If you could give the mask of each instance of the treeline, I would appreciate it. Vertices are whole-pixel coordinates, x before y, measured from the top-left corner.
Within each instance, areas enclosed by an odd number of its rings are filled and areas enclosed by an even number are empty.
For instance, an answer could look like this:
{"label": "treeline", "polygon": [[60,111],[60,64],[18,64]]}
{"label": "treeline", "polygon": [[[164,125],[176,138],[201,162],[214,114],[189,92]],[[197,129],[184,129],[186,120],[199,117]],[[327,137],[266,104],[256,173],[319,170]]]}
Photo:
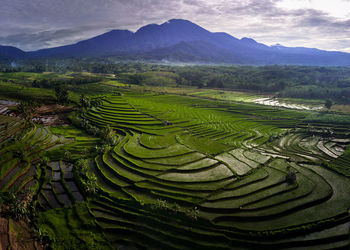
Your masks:
{"label": "treeline", "polygon": [[129,84],[148,85],[186,85],[195,86],[199,88],[220,88],[234,90],[239,90],[273,94],[280,97],[287,97],[317,99],[332,99],[339,103],[350,103],[350,68],[338,68],[291,66],[272,66],[256,67],[238,66],[226,67],[193,66],[191,67],[164,67],[150,71],[131,73],[122,73],[118,75],[118,80]]}
{"label": "treeline", "polygon": [[[131,84],[156,86],[178,86],[182,85],[193,86],[200,88],[221,88],[233,90],[239,90],[273,94],[282,97],[287,97],[321,99],[326,99],[330,98],[342,103],[350,103],[350,68],[346,67],[321,67],[299,66],[280,66],[276,65],[255,67],[256,66],[195,66],[163,65],[147,63],[123,62],[115,62],[108,58],[102,59],[93,59],[68,59],[57,61],[35,62],[20,64],[15,67],[2,68],[2,70],[7,72],[12,70],[25,71],[47,70],[54,72],[65,72],[69,71],[80,72],[85,71],[102,74],[116,74],[116,79],[124,83]],[[45,82],[36,84],[46,85]]]}
{"label": "treeline", "polygon": [[48,78],[36,79],[32,81],[31,85],[32,87],[45,88],[54,88],[59,85],[79,85],[98,82],[102,80],[103,79],[98,77],[82,76],[75,76],[77,77],[69,78]]}

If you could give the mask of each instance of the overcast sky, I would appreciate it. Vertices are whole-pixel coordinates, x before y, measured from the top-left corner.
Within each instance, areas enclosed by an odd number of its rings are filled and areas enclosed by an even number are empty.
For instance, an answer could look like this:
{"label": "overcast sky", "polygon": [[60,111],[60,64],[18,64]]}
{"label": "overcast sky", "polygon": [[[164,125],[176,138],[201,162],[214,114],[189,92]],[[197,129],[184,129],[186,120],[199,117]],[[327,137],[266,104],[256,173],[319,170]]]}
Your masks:
{"label": "overcast sky", "polygon": [[350,52],[350,0],[0,0],[0,44],[16,46],[24,50],[32,50],[69,44],[98,35],[113,29],[127,29],[134,31],[146,24],[155,23],[160,24],[170,19],[177,18],[187,19],[213,32],[226,32],[238,38],[249,37],[268,45],[279,43],[286,46],[295,46],[314,47],[329,50],[336,50]]}

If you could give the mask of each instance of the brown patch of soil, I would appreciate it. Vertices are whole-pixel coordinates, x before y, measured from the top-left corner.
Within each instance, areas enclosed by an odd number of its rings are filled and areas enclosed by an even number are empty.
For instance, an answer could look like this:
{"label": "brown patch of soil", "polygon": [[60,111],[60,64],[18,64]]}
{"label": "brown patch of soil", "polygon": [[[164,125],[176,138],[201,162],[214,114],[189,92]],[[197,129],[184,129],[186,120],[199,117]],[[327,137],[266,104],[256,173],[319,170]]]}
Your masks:
{"label": "brown patch of soil", "polygon": [[37,108],[36,109],[36,113],[40,114],[41,115],[57,114],[62,113],[67,113],[72,111],[73,109],[73,107],[71,106],[64,106],[57,104],[54,104],[50,105],[43,105]]}
{"label": "brown patch of soil", "polygon": [[21,221],[15,221],[11,219],[10,218],[9,225],[9,232],[8,230],[11,249],[22,250],[28,250],[43,249],[43,247],[38,243],[33,234],[31,229],[30,228],[25,222]]}
{"label": "brown patch of soil", "polygon": [[36,123],[45,124],[43,125],[49,126],[62,125],[66,125],[66,114],[70,113],[73,109],[73,107],[71,106],[64,106],[56,104],[51,104],[53,105],[43,105],[35,109],[35,112],[33,120]]}
{"label": "brown patch of soil", "polygon": [[8,220],[4,218],[0,218],[0,250],[5,250],[7,249],[9,244],[8,239]]}

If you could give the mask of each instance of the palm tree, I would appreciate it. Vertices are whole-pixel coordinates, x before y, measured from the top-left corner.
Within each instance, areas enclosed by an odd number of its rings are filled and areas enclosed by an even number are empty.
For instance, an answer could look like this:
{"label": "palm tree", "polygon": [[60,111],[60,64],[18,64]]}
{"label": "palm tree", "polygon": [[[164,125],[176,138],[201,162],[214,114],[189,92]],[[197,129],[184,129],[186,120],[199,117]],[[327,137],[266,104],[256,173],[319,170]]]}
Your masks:
{"label": "palm tree", "polygon": [[25,121],[25,127],[26,129],[27,125],[31,123],[35,109],[38,105],[35,102],[31,101],[27,101],[25,102],[21,102],[17,105],[17,109]]}

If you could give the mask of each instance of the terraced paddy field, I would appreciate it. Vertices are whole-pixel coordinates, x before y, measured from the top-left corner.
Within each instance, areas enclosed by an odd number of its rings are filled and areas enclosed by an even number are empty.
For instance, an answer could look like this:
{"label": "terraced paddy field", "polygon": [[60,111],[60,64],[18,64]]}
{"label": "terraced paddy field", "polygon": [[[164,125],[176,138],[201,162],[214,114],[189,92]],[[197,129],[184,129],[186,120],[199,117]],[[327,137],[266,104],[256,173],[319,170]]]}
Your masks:
{"label": "terraced paddy field", "polygon": [[[101,144],[101,139],[72,126],[56,127],[47,127],[36,125],[27,128],[21,119],[0,115],[0,190],[21,193],[35,190],[33,200],[38,214],[34,222],[39,232],[50,241],[50,246],[55,249],[348,249],[350,245],[350,178],[350,124],[313,122],[306,119],[313,111],[297,111],[267,107],[251,104],[229,103],[190,97],[149,93],[142,93],[125,90],[92,99],[92,107],[79,115],[83,123],[98,127],[101,131],[108,126],[116,132],[117,142],[102,153],[96,150]],[[88,195],[80,180],[83,171],[73,162],[88,157],[88,174],[94,176],[98,190],[94,195]],[[43,155],[49,156],[51,161],[43,163]]]}
{"label": "terraced paddy field", "polygon": [[[58,128],[50,128],[35,124],[28,126],[21,119],[0,115],[0,234],[0,249],[47,249],[39,239],[38,231],[42,232],[41,237],[54,238],[59,238],[60,242],[56,244],[50,240],[50,247],[64,249],[79,249],[83,246],[98,244],[99,247],[106,246],[108,250],[108,244],[101,242],[104,238],[99,232],[95,232],[93,237],[85,236],[92,233],[96,225],[92,216],[86,206],[84,194],[74,176],[72,163],[60,160],[50,162],[48,155],[53,159],[62,156],[60,149],[64,148],[72,150],[72,157],[76,157],[76,151],[81,150],[82,146],[89,148],[96,138],[89,137],[81,131],[70,127]],[[56,134],[51,131],[61,132],[65,131],[71,138],[66,138],[60,133]],[[32,230],[34,222],[36,226],[36,231]],[[95,239],[100,242],[95,243]],[[28,224],[29,219],[32,223]]]}
{"label": "terraced paddy field", "polygon": [[113,247],[164,249],[247,249],[264,247],[270,249],[329,249],[349,247],[350,207],[349,151],[350,135],[349,124],[337,125],[305,122],[308,111],[296,111],[243,104],[230,104],[194,98],[165,95],[147,94],[127,91],[95,100],[97,105],[82,117],[98,127],[110,126],[118,132],[119,140],[115,147],[94,159],[93,168],[101,194],[96,198],[89,200],[89,208]]}
{"label": "terraced paddy field", "polygon": [[1,116],[2,125],[0,128],[0,132],[2,135],[0,145],[0,190],[3,191],[11,190],[17,192],[27,189],[35,183],[35,174],[38,170],[35,163],[39,161],[45,151],[57,146],[62,145],[67,142],[64,137],[55,135],[46,127],[36,125],[30,128],[24,129],[24,123],[19,119],[5,116]]}
{"label": "terraced paddy field", "polygon": [[49,167],[45,169],[45,179],[41,188],[40,192],[38,196],[38,206],[44,210],[48,210],[52,208],[59,208],[67,206],[70,206],[75,203],[84,201],[83,196],[74,180],[73,169],[73,165],[71,164],[60,161],[49,162]]}

